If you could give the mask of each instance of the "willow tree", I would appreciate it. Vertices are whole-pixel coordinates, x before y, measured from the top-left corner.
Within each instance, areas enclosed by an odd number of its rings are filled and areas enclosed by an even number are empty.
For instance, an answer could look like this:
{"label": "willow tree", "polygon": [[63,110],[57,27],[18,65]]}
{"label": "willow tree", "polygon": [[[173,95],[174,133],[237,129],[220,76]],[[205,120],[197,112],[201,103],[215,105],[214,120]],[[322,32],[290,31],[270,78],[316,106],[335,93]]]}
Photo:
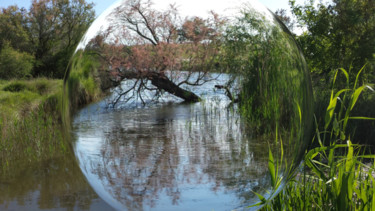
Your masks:
{"label": "willow tree", "polygon": [[147,90],[153,92],[153,98],[158,98],[163,92],[167,92],[189,102],[196,102],[200,100],[199,96],[188,90],[187,86],[199,86],[213,79],[208,72],[215,71],[220,71],[217,63],[220,51],[221,39],[225,21],[212,11],[208,18],[192,17],[181,17],[175,6],[171,5],[167,10],[161,11],[155,10],[151,1],[129,0],[114,10],[109,16],[111,27],[104,30],[89,42],[85,49],[99,56],[101,73],[106,72],[106,74],[101,74],[101,87],[105,89],[120,85],[122,81],[129,80],[134,82],[131,86],[125,89],[119,89],[118,97],[112,103],[116,104],[120,99],[124,101],[137,97],[143,102],[143,91]]}

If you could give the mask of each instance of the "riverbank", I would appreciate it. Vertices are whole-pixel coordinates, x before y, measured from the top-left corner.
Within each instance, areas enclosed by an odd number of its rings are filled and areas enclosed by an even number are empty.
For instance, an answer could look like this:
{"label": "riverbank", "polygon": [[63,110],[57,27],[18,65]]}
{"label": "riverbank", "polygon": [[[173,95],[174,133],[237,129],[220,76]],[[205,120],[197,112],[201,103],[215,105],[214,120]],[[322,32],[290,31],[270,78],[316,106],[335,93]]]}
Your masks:
{"label": "riverbank", "polygon": [[[27,171],[38,170],[38,175],[57,168],[61,158],[68,157],[73,158],[61,164],[61,171],[65,170],[64,165],[71,163],[78,175],[84,180],[81,173],[77,167],[68,142],[63,140],[62,125],[62,93],[63,81],[42,78],[30,80],[0,81],[0,125],[1,137],[0,141],[2,172],[1,176],[7,179],[2,179],[3,185],[9,181],[17,183],[8,179],[13,177],[15,170],[25,169],[28,163],[34,167]],[[304,158],[312,162],[316,162],[319,167],[315,172],[332,173],[326,176],[310,174],[289,182],[284,190],[269,205],[276,209],[282,209],[311,208],[317,208],[323,206],[330,206],[335,207],[342,199],[345,207],[366,207],[361,205],[361,201],[370,196],[366,206],[375,206],[375,196],[372,186],[374,167],[363,163],[360,157],[354,157],[356,146],[346,145],[346,141],[339,141],[341,145],[335,148],[329,148],[329,146],[318,146],[316,154],[307,154]],[[353,114],[356,110],[365,112],[363,116],[373,116],[367,111],[372,109],[367,105],[373,98],[373,92],[364,92],[358,99],[357,104],[354,108]],[[87,91],[89,86],[78,84],[79,89],[70,90],[77,100],[76,102],[87,102],[92,99],[91,92]],[[324,107],[320,113],[316,112],[318,123],[317,128],[324,127],[324,116],[331,99],[321,97],[320,101]],[[65,190],[61,191],[62,198],[69,195],[72,191],[80,194],[87,190],[92,196],[92,200],[98,200],[97,195],[93,193],[91,188],[85,186],[80,190]],[[345,197],[354,195],[361,196],[351,204]],[[320,132],[325,128],[315,133],[315,143],[317,143]],[[312,193],[308,196],[295,194],[301,192]],[[351,151],[350,157],[337,148],[342,148],[344,152]],[[332,160],[327,168],[326,163],[328,159]],[[22,159],[23,164],[19,166],[17,162]],[[305,163],[307,169],[315,169]],[[55,176],[46,177],[42,179],[49,180]],[[324,157],[332,153],[333,158]],[[346,188],[351,188],[354,190],[345,192]],[[358,119],[352,126],[356,128]],[[22,175],[26,172],[18,173],[16,175]],[[333,128],[330,134],[335,134]],[[374,158],[373,154],[367,158]],[[37,166],[44,163],[49,165],[43,165]],[[99,200],[98,203],[105,203]],[[78,105],[83,106],[83,104],[73,104]],[[357,141],[360,139],[351,139]]]}
{"label": "riverbank", "polygon": [[59,153],[65,151],[68,146],[63,141],[61,118],[62,92],[62,88],[63,84],[62,80],[54,80],[44,78],[24,80],[0,81],[0,132],[0,161],[4,169],[14,160],[26,157],[28,161],[46,159]]}
{"label": "riverbank", "polygon": [[89,184],[83,175],[77,163],[69,142],[64,139],[62,124],[62,103],[63,81],[43,78],[29,80],[0,81],[0,187],[1,191],[0,198],[0,210],[57,210],[61,209],[76,210],[112,210],[112,208],[99,197]]}

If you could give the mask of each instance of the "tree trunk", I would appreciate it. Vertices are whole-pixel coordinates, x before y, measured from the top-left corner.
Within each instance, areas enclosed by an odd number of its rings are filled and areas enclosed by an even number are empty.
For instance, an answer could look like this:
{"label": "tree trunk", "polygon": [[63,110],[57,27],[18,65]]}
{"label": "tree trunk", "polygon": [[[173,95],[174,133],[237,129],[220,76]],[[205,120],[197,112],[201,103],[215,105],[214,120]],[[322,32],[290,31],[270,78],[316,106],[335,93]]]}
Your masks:
{"label": "tree trunk", "polygon": [[163,73],[154,71],[148,71],[142,72],[134,70],[128,70],[120,71],[116,70],[109,72],[110,77],[109,77],[112,82],[112,86],[116,86],[120,84],[122,80],[127,79],[146,79],[150,80],[152,84],[159,89],[163,90],[180,98],[187,102],[198,102],[202,99],[192,92],[184,89],[178,86],[167,77]]}
{"label": "tree trunk", "polygon": [[158,74],[156,77],[152,77],[151,80],[152,84],[160,89],[162,89],[176,96],[181,98],[187,102],[197,102],[201,100],[197,95],[192,92],[189,91],[181,88],[174,83],[166,77],[160,77]]}

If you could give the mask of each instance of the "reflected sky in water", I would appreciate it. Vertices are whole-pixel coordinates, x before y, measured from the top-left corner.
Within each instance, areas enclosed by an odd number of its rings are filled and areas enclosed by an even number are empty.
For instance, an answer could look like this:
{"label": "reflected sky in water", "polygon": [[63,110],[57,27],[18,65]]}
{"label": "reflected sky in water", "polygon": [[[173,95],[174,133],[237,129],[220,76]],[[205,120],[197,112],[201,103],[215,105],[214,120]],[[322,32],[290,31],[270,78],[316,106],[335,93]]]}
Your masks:
{"label": "reflected sky in water", "polygon": [[77,115],[74,125],[74,132],[76,139],[74,146],[81,168],[92,186],[105,201],[118,209],[137,210],[169,210],[200,209],[229,210],[242,207],[255,202],[257,198],[251,191],[264,192],[269,182],[266,175],[267,169],[266,161],[268,145],[252,140],[251,133],[245,133],[245,126],[240,117],[236,106],[232,106],[222,91],[213,89],[215,82],[208,83],[196,90],[206,97],[205,101],[194,104],[158,104],[143,108],[128,108],[112,111],[104,110],[100,107],[101,103],[92,105],[83,110]]}
{"label": "reflected sky in water", "polygon": [[[190,19],[179,15],[174,8],[158,11],[149,2],[129,1],[120,4],[98,19],[86,34],[96,36],[83,39],[72,60],[65,83],[66,114],[75,113],[73,128],[74,149],[82,171],[98,194],[108,203],[119,210],[193,210],[222,210],[241,209],[257,201],[256,192],[268,198],[267,189],[273,197],[294,174],[311,139],[310,134],[312,126],[312,96],[311,81],[304,58],[291,33],[274,15],[252,0],[231,16],[222,16],[220,12],[207,19],[197,18]],[[270,185],[268,166],[269,153],[273,154],[276,171],[274,187]],[[99,99],[103,101],[88,106],[76,114],[78,108]],[[199,103],[182,104],[182,100]],[[221,85],[222,90],[215,89],[215,85]],[[213,72],[223,74],[214,76]]]}

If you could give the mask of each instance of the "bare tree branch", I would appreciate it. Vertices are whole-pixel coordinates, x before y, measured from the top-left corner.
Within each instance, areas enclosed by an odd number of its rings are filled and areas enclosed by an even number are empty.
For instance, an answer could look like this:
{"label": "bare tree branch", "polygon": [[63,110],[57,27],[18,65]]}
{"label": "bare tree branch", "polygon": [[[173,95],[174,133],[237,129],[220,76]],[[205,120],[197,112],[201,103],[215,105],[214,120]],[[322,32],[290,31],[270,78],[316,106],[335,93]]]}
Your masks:
{"label": "bare tree branch", "polygon": [[[103,33],[103,37],[99,39],[100,48],[99,53],[103,70],[107,70],[108,74],[100,79],[113,87],[119,87],[118,97],[126,100],[130,97],[137,97],[143,104],[147,101],[143,93],[153,91],[156,100],[164,91],[190,102],[196,102],[201,99],[198,95],[181,87],[185,85],[190,86],[200,86],[207,82],[217,79],[210,76],[210,72],[215,66],[213,65],[219,54],[219,41],[221,34],[221,26],[225,23],[215,14],[213,19],[205,19],[196,17],[181,19],[173,5],[167,10],[162,12],[153,9],[151,0],[127,0],[129,1],[118,8],[111,14],[112,20],[116,28],[109,33]],[[134,80],[136,84],[125,91],[121,91],[121,82],[126,80]],[[118,103],[121,99],[115,98],[114,104]]]}

